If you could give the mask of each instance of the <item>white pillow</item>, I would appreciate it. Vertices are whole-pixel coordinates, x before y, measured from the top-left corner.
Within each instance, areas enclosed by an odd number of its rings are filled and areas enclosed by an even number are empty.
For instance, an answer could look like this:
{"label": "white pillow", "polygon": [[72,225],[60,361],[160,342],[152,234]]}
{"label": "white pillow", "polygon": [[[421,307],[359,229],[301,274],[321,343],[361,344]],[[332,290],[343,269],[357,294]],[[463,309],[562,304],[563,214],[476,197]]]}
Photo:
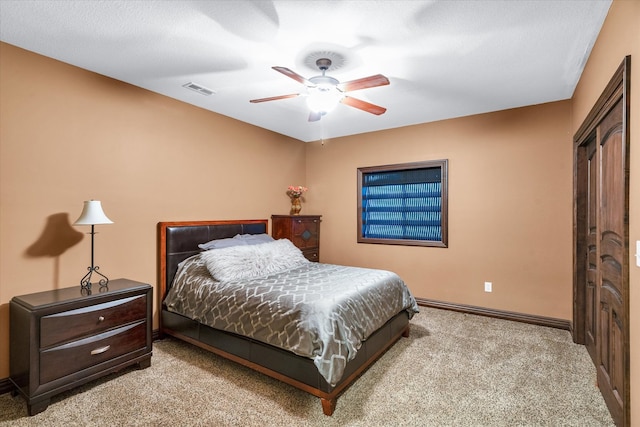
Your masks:
{"label": "white pillow", "polygon": [[271,242],[253,245],[236,246],[206,251],[200,255],[213,278],[219,281],[235,281],[265,276],[298,267],[309,262],[298,248],[293,245],[288,239],[282,239]]}

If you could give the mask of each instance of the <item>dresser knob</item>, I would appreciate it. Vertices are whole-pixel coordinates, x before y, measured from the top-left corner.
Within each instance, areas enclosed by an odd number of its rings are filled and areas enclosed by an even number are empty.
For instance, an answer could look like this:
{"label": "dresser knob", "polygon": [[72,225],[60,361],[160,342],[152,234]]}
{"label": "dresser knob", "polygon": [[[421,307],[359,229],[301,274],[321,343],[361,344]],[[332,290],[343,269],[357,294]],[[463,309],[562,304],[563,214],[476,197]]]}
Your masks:
{"label": "dresser knob", "polygon": [[99,316],[98,321],[100,322],[102,322],[106,319],[102,316]]}

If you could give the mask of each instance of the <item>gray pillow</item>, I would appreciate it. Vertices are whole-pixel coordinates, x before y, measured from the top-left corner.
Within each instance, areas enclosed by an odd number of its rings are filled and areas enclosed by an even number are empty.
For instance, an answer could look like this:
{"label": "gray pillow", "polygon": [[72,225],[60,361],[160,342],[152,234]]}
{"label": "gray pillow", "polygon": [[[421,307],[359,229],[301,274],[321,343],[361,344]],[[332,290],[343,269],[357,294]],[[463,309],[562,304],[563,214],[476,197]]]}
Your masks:
{"label": "gray pillow", "polygon": [[219,249],[236,246],[251,245],[266,243],[274,241],[272,237],[267,234],[257,234],[253,235],[249,234],[244,234],[242,235],[238,234],[232,238],[218,239],[207,242],[208,243],[199,244],[198,247],[203,250]]}
{"label": "gray pillow", "polygon": [[244,234],[242,235],[238,234],[232,239],[236,239],[244,241],[248,245],[253,245],[257,244],[273,242],[275,240],[267,234]]}

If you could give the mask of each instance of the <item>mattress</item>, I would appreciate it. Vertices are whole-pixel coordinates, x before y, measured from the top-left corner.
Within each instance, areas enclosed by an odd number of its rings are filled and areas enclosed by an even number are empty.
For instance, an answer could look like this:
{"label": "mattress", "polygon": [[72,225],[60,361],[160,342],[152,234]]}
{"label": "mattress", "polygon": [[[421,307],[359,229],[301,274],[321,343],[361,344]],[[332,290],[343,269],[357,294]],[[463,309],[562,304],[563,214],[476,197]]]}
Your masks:
{"label": "mattress", "polygon": [[201,253],[187,259],[180,264],[173,283],[164,302],[168,310],[182,315],[214,328],[241,335],[290,351],[298,355],[312,359],[319,372],[333,386],[342,378],[346,364],[355,357],[363,341],[395,315],[406,309],[410,319],[419,310],[415,299],[402,279],[395,273],[384,270],[310,262],[263,276],[238,280],[216,280],[210,273]]}

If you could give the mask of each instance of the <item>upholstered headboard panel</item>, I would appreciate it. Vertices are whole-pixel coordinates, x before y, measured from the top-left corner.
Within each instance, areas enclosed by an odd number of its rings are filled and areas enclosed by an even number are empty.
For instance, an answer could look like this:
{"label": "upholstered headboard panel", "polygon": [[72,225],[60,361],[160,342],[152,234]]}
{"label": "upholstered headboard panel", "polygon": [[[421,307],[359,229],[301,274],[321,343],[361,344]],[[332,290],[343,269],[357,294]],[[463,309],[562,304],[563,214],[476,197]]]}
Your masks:
{"label": "upholstered headboard panel", "polygon": [[227,221],[165,222],[158,223],[159,264],[160,295],[161,301],[170,287],[176,272],[178,264],[185,259],[200,252],[198,245],[212,240],[232,237],[238,234],[260,234],[267,233],[268,220],[231,220]]}

